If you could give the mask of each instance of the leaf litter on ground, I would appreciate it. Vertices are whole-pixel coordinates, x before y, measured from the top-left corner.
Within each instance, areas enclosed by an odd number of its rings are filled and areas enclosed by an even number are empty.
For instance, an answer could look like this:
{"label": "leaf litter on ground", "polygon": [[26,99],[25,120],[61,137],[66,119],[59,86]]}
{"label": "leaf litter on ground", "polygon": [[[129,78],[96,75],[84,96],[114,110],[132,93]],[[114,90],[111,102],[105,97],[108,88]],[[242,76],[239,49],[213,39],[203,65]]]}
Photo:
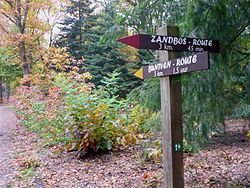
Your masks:
{"label": "leaf litter on ground", "polygon": [[[65,151],[59,146],[49,147],[45,147],[42,140],[36,134],[29,132],[19,125],[19,131],[13,139],[15,139],[15,147],[18,154],[13,162],[16,170],[14,178],[12,182],[12,187],[36,187],[40,188],[47,187],[87,187],[91,188],[106,187],[129,187],[163,187],[162,173],[163,169],[161,164],[157,164],[152,161],[146,161],[141,159],[139,147],[135,146],[119,151],[90,155],[80,160],[75,157],[74,153],[69,153]],[[226,137],[215,136],[211,140],[211,145],[204,150],[192,155],[185,155],[184,161],[185,167],[185,187],[207,187],[211,188],[228,187],[250,187],[250,154],[249,139],[242,130],[231,130],[232,126],[238,128],[242,125],[242,121],[228,122],[229,130]],[[28,172],[24,175],[23,170],[26,169]],[[30,175],[28,169],[32,167]],[[24,165],[20,167],[20,163]]]}

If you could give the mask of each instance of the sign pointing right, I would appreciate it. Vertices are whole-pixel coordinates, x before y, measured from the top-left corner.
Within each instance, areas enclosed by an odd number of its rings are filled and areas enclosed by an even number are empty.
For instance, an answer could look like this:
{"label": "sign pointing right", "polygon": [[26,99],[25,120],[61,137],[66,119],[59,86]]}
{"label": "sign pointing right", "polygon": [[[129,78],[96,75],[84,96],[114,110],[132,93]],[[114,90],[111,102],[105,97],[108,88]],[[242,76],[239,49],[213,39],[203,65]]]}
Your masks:
{"label": "sign pointing right", "polygon": [[209,56],[208,52],[202,52],[204,53],[199,53],[192,55],[171,60],[160,63],[144,66],[138,70],[135,74],[135,76],[139,77],[141,79],[145,79],[155,77],[159,77],[173,75],[181,74],[200,70],[204,70],[209,69],[210,64],[209,61]]}

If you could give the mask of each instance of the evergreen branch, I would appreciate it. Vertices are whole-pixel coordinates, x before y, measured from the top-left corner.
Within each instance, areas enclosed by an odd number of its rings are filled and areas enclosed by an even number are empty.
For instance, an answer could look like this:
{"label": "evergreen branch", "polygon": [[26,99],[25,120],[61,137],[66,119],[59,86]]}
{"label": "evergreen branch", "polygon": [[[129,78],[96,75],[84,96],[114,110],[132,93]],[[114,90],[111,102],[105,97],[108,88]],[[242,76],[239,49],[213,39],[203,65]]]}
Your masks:
{"label": "evergreen branch", "polygon": [[151,51],[153,50],[147,50],[149,53],[155,57],[156,55]]}
{"label": "evergreen branch", "polygon": [[209,8],[212,9],[215,4],[213,4],[211,5],[204,1],[201,2]]}
{"label": "evergreen branch", "polygon": [[195,29],[191,32],[190,36],[193,37],[195,37],[194,33],[195,33],[198,28],[199,28],[200,24],[204,22],[204,20],[208,20],[207,19],[209,12],[212,8],[210,6],[209,9],[207,11],[206,15],[202,21],[200,16],[200,18],[198,23]]}
{"label": "evergreen branch", "polygon": [[242,4],[242,2],[238,0],[237,1],[238,3],[242,9],[244,11],[245,15],[248,19],[249,21],[249,13],[248,8],[249,10],[250,6],[244,6],[244,4]]}
{"label": "evergreen branch", "polygon": [[[239,77],[237,79],[235,86],[232,88],[228,89],[228,91],[226,95],[228,95],[235,90],[240,78],[242,75],[242,74],[246,68],[249,62],[250,58],[248,58],[247,61],[244,66],[240,73]],[[239,61],[242,61],[248,57],[249,56],[245,56],[245,57],[238,61],[234,64],[232,65],[227,69],[223,71],[221,71],[217,70],[217,78],[218,78],[222,81],[224,81],[223,77],[222,79],[222,74],[224,73],[231,68],[239,63]]]}
{"label": "evergreen branch", "polygon": [[[243,13],[238,20],[239,20],[237,25],[234,27],[236,28],[234,34],[237,33],[238,28],[241,28],[241,26],[242,24],[244,29],[245,28],[249,25],[250,22],[247,20],[245,15]],[[238,29],[240,30],[242,29]],[[244,26],[245,25],[247,26]]]}
{"label": "evergreen branch", "polygon": [[235,63],[226,69],[224,69],[223,73],[227,71],[236,65],[240,63],[239,62],[243,61],[244,60],[249,56],[247,55],[245,56],[239,60],[235,61],[237,62]]}
{"label": "evergreen branch", "polygon": [[[231,90],[235,90],[237,85],[239,82],[240,78],[242,75],[242,74],[246,68],[248,64],[249,62],[250,64],[250,61],[247,61],[241,71],[239,76],[238,77],[235,85],[233,89]],[[248,60],[249,60],[249,59],[248,58]]]}
{"label": "evergreen branch", "polygon": [[130,5],[135,6],[136,6],[136,3],[131,0],[126,0]]}
{"label": "evergreen branch", "polygon": [[248,22],[247,24],[242,26],[242,28],[240,28],[239,32],[230,40],[224,49],[225,50],[236,40],[237,40],[238,37],[243,33],[245,29],[249,24]]}
{"label": "evergreen branch", "polygon": [[250,52],[243,52],[239,50],[235,49],[232,49],[235,51],[243,55],[249,56],[250,54]]}
{"label": "evergreen branch", "polygon": [[241,76],[242,76],[242,74],[247,67],[247,66],[250,62],[249,61],[250,59],[248,59],[241,71],[240,74],[237,79],[236,83],[235,83],[234,87],[229,89],[226,95],[229,95],[230,93],[235,91],[238,84]]}
{"label": "evergreen branch", "polygon": [[151,3],[153,4],[149,4],[151,5],[147,7],[146,10],[147,11],[151,9],[153,5],[154,6],[156,3],[157,5],[158,0],[155,1]]}
{"label": "evergreen branch", "polygon": [[[140,34],[140,30],[135,26],[132,27],[136,30],[136,31],[139,35]],[[134,25],[136,25],[135,23]]]}

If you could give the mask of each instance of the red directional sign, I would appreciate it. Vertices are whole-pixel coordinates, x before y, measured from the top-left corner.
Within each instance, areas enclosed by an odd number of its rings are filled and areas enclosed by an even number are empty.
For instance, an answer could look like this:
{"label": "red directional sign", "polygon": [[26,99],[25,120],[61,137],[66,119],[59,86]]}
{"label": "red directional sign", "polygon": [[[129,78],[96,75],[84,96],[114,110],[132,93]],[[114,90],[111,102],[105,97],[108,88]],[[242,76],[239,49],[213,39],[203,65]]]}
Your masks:
{"label": "red directional sign", "polygon": [[159,77],[173,75],[181,74],[200,70],[204,70],[209,69],[209,57],[208,52],[204,52],[202,53],[197,53],[193,55],[188,56],[175,59],[150,65],[144,66],[135,73],[135,77],[136,76],[142,79],[150,78],[155,77]]}
{"label": "red directional sign", "polygon": [[191,38],[172,36],[154,35],[140,34],[136,34],[138,35],[134,35],[118,39],[118,41],[129,45],[139,49],[150,49],[159,50],[180,51],[201,52],[205,51],[218,53],[220,50],[219,45],[219,41],[217,40],[205,39]]}

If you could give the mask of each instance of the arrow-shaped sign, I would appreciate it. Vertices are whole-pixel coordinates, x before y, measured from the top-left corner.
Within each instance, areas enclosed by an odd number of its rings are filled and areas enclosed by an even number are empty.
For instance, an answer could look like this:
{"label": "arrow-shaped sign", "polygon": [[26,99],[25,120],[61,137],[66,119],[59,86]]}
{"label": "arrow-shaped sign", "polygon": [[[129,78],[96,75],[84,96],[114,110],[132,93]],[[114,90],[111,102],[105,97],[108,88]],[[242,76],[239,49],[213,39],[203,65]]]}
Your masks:
{"label": "arrow-shaped sign", "polygon": [[205,39],[191,38],[172,36],[154,35],[140,34],[136,34],[138,35],[134,35],[118,39],[118,41],[129,45],[139,49],[150,49],[159,50],[180,51],[201,52],[205,51],[218,53],[220,51],[219,46],[219,41],[217,40]]}
{"label": "arrow-shaped sign", "polygon": [[210,66],[209,60],[209,56],[208,52],[202,52],[204,53],[199,53],[192,55],[175,59],[160,63],[144,66],[138,70],[134,75],[142,79],[150,78],[155,77],[159,77],[173,75],[196,71],[209,69],[209,64]]}

